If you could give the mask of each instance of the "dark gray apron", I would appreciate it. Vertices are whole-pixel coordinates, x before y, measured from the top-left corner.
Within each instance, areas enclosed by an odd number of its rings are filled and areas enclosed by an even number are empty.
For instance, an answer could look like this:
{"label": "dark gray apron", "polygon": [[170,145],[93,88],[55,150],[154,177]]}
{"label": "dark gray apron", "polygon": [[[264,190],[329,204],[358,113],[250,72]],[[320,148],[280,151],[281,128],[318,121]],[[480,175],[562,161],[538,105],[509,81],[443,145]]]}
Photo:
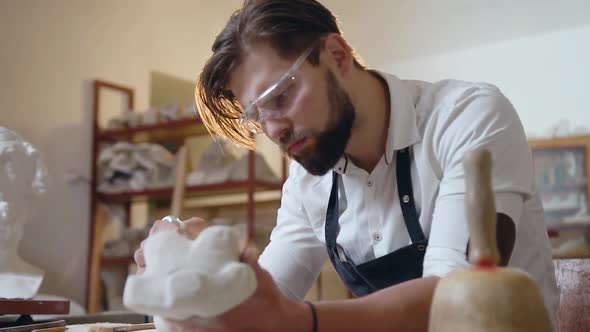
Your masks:
{"label": "dark gray apron", "polygon": [[398,249],[384,256],[356,265],[343,248],[336,242],[339,231],[338,183],[338,173],[333,172],[333,181],[326,215],[325,230],[325,237],[328,254],[335,269],[346,286],[356,296],[363,296],[390,286],[422,276],[424,256],[428,242],[421,228],[415,206],[412,191],[409,148],[397,151],[397,159],[396,172],[400,205],[405,223],[412,243],[407,246]]}

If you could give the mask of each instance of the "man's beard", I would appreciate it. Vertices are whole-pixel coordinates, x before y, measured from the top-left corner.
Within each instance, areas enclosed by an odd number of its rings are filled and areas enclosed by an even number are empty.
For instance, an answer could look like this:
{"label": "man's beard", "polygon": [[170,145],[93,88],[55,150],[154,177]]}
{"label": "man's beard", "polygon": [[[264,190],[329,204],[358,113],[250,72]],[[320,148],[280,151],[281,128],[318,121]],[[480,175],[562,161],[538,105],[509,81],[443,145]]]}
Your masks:
{"label": "man's beard", "polygon": [[347,144],[350,138],[355,116],[355,109],[348,94],[338,83],[333,73],[329,70],[326,75],[327,87],[331,119],[327,129],[322,132],[311,136],[316,138],[316,144],[306,148],[297,156],[291,156],[312,175],[323,175],[333,168],[343,155]]}

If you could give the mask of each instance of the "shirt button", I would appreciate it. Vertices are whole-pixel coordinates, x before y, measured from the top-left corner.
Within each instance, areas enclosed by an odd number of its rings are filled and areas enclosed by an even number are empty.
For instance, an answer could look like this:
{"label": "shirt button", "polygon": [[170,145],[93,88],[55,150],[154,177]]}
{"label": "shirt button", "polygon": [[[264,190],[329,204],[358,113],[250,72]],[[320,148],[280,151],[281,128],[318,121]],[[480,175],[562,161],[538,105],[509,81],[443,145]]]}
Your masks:
{"label": "shirt button", "polygon": [[373,186],[373,183],[370,179],[367,183],[368,186],[371,187]]}
{"label": "shirt button", "polygon": [[404,203],[408,203],[410,201],[410,197],[408,195],[404,195],[402,198],[402,199]]}
{"label": "shirt button", "polygon": [[372,235],[373,240],[377,242],[381,241],[382,237],[380,233],[378,232],[374,232]]}

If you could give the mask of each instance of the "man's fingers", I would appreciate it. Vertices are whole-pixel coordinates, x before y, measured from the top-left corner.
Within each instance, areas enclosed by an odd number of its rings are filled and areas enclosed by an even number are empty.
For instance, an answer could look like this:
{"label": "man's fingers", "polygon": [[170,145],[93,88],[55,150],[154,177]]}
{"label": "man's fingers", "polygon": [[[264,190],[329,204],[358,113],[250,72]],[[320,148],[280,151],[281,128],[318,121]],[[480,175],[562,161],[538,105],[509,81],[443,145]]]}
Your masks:
{"label": "man's fingers", "polygon": [[194,217],[187,220],[183,221],[179,229],[183,232],[192,240],[196,239],[202,230],[204,229],[208,226],[207,222],[203,219],[196,217]]}
{"label": "man's fingers", "polygon": [[143,267],[145,266],[145,262],[142,248],[140,248],[136,250],[134,254],[134,260],[138,267]]}
{"label": "man's fingers", "polygon": [[258,279],[260,278],[262,273],[264,272],[262,268],[259,266],[258,261],[260,254],[260,250],[254,245],[248,245],[244,250],[242,254],[241,261],[251,266],[257,276],[257,280]]}
{"label": "man's fingers", "polygon": [[151,229],[150,230],[149,235],[148,237],[153,235],[154,234],[164,230],[172,230],[177,229],[177,226],[169,222],[161,220],[156,220],[158,221],[155,221]]}
{"label": "man's fingers", "polygon": [[[160,220],[156,220],[152,226],[149,232],[148,238],[159,232],[166,230],[173,230],[177,229],[177,226],[169,222],[164,221]],[[142,273],[145,268],[144,246],[147,239],[144,239],[141,243],[139,248],[134,252],[134,260],[138,267],[138,274]]]}
{"label": "man's fingers", "polygon": [[183,221],[184,224],[194,223],[195,224],[206,224],[207,222],[207,221],[201,218],[197,217],[193,217]]}
{"label": "man's fingers", "polygon": [[137,265],[139,269],[143,270],[145,267],[145,260],[144,256],[143,251],[145,240],[141,242],[140,246],[134,253],[134,260]]}
{"label": "man's fingers", "polygon": [[253,263],[257,263],[258,259],[260,255],[260,250],[254,245],[248,245],[244,250],[242,257],[242,260],[246,263],[250,264]]}
{"label": "man's fingers", "polygon": [[[194,217],[182,222],[179,227],[172,223],[166,221],[160,220],[155,221],[150,230],[148,237],[165,230],[177,230],[187,235],[189,238],[194,240],[200,233],[203,229],[207,227],[207,223],[203,218]],[[134,252],[134,259],[138,267],[138,274],[142,273],[145,268],[144,246],[146,239],[140,243],[140,247]]]}
{"label": "man's fingers", "polygon": [[165,324],[167,328],[171,331],[176,332],[191,331],[196,332],[211,332],[215,331],[219,332],[219,323],[213,318],[207,319],[194,318],[190,319],[181,321],[168,319],[164,319]]}

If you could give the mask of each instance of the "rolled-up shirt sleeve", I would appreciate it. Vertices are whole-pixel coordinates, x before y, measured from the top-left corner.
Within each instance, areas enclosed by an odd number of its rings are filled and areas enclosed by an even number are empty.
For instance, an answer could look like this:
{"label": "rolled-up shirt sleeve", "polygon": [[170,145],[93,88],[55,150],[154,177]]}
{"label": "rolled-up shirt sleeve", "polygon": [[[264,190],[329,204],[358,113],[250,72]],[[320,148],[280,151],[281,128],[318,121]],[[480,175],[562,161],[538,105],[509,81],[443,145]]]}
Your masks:
{"label": "rolled-up shirt sleeve", "polygon": [[[327,258],[327,252],[325,246],[316,236],[300,199],[300,191],[296,182],[295,176],[290,176],[285,183],[283,187],[281,203],[277,216],[277,223],[271,234],[270,242],[264,250],[259,259],[260,265],[269,272],[284,295],[295,300],[302,300],[319,274],[322,267]],[[293,175],[293,167],[291,167],[291,174]]]}
{"label": "rolled-up shirt sleeve", "polygon": [[466,252],[469,237],[465,207],[465,175],[462,162],[466,152],[475,149],[487,149],[491,152],[493,161],[492,174],[492,185],[495,197],[496,212],[508,215],[515,224],[517,232],[523,209],[524,201],[533,189],[531,177],[532,163],[526,137],[515,110],[511,104],[497,89],[488,87],[466,92],[459,100],[448,116],[445,122],[440,124],[440,130],[435,135],[438,145],[436,149],[442,175],[434,212],[428,246],[424,261],[423,276],[437,276],[442,277],[454,270],[469,267]]}

